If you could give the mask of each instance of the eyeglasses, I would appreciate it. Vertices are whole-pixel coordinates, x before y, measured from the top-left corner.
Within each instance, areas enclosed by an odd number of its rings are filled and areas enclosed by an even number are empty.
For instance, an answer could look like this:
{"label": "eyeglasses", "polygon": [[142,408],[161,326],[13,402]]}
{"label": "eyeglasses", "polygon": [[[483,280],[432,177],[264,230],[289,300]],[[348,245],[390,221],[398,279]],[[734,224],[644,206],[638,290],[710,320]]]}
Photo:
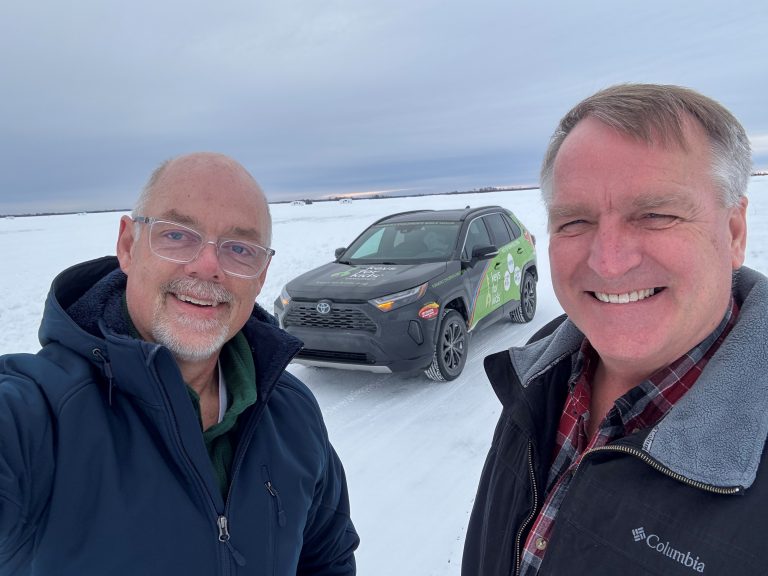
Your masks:
{"label": "eyeglasses", "polygon": [[175,222],[162,220],[151,217],[138,216],[131,219],[135,222],[149,225],[149,245],[153,253],[162,259],[179,263],[188,263],[196,259],[207,244],[213,244],[216,248],[216,252],[221,268],[226,274],[242,278],[256,278],[266,267],[276,251],[251,242],[220,238],[215,241],[205,241],[201,233],[191,228]]}

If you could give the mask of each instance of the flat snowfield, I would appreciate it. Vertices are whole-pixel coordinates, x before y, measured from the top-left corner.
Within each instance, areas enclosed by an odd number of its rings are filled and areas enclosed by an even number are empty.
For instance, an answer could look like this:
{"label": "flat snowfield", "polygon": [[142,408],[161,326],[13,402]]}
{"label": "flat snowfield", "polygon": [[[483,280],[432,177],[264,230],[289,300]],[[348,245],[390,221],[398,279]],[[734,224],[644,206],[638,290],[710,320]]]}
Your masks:
{"label": "flat snowfield", "polygon": [[[366,576],[429,576],[458,575],[465,532],[478,480],[500,408],[485,376],[481,360],[490,353],[523,344],[540,326],[562,312],[551,287],[547,249],[546,215],[537,190],[385,199],[356,200],[351,203],[324,202],[301,206],[272,204],[275,256],[259,301],[270,313],[283,285],[294,276],[333,259],[334,248],[345,246],[376,219],[395,212],[417,209],[462,208],[466,206],[501,205],[514,211],[537,238],[539,275],[537,315],[530,324],[520,325],[504,321],[472,336],[468,361],[462,375],[450,383],[435,383],[422,378],[292,366],[288,369],[310,386],[320,402],[333,444],[343,460],[348,477],[353,519],[362,541],[357,555],[359,574]],[[4,267],[0,280],[0,354],[37,351],[37,328],[50,282],[62,269],[77,262],[113,253],[121,213],[94,214],[0,219],[0,260]],[[746,264],[768,274],[768,177],[753,177],[749,192],[749,234]]]}

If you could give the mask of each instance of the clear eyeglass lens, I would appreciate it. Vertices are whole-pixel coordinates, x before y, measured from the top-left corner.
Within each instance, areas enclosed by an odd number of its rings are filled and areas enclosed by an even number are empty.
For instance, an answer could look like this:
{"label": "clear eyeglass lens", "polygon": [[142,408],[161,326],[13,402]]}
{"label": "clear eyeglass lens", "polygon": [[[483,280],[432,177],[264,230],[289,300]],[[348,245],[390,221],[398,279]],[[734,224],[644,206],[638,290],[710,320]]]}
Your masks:
{"label": "clear eyeglass lens", "polygon": [[187,262],[193,260],[202,246],[203,240],[202,236],[193,229],[172,222],[160,221],[153,221],[150,230],[151,249],[158,255],[165,258],[181,262]]}
{"label": "clear eyeglass lens", "polygon": [[267,250],[260,246],[240,241],[227,240],[219,243],[219,260],[223,270],[235,274],[247,276],[253,276],[257,275],[261,272],[267,261],[269,256]]}
{"label": "clear eyeglass lens", "polygon": [[[199,253],[204,243],[203,237],[195,230],[179,224],[171,222],[157,220],[151,223],[150,232],[150,247],[159,257],[181,263],[186,263],[195,259]],[[256,276],[261,272],[268,262],[270,255],[268,250],[258,245],[236,240],[224,240],[218,242],[218,258],[223,271],[237,276],[252,277]]]}

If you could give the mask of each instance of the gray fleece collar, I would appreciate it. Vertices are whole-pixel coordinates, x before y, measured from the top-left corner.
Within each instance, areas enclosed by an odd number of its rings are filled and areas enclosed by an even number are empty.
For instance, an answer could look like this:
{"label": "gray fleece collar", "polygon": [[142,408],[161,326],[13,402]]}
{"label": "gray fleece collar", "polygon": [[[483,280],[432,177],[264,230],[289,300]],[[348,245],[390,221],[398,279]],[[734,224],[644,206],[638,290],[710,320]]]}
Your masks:
{"label": "gray fleece collar", "polygon": [[[740,308],[738,320],[731,332],[711,359],[693,387],[650,432],[642,448],[655,460],[672,470],[692,480],[719,487],[749,487],[754,482],[768,432],[768,284],[768,277],[743,266],[735,276],[734,297]],[[556,364],[577,352],[585,336],[567,319],[548,337],[525,347],[509,349],[510,357],[522,384],[526,387]]]}
{"label": "gray fleece collar", "polygon": [[752,270],[742,267],[736,279],[734,294],[740,305],[739,318],[729,335],[711,359],[690,392],[678,401],[664,420],[652,429],[643,447],[654,459],[691,479],[721,487],[749,487],[754,482],[768,432],[768,317],[768,278]]}

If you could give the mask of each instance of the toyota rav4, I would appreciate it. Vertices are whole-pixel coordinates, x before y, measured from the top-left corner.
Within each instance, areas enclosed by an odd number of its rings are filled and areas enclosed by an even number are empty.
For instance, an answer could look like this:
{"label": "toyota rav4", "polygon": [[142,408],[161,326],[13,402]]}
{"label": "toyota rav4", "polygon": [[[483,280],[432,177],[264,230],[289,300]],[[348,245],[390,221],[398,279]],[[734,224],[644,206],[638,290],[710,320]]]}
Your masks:
{"label": "toyota rav4", "polygon": [[473,209],[412,211],[387,216],[375,222],[347,247],[337,249],[334,261],[298,276],[285,286],[275,303],[275,312],[283,329],[303,340],[304,346],[293,360],[302,364],[387,372],[407,372],[424,371],[433,380],[451,380],[460,375],[466,362],[470,334],[504,317],[520,322],[529,322],[535,314],[537,273],[534,238],[512,212],[496,205]]}

